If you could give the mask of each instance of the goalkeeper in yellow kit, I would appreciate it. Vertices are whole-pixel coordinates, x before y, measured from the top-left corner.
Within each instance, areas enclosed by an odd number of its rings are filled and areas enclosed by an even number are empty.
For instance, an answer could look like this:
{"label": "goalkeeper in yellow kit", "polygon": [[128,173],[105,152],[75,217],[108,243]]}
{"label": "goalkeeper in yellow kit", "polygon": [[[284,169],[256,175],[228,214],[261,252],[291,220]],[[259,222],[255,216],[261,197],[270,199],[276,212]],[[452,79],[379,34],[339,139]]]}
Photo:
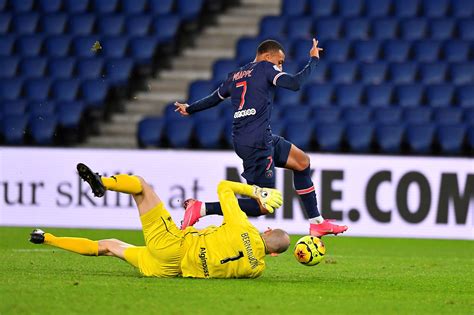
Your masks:
{"label": "goalkeeper in yellow kit", "polygon": [[240,208],[235,194],[245,195],[255,199],[271,212],[282,205],[282,196],[278,190],[254,186],[228,181],[221,181],[217,189],[224,216],[223,223],[220,227],[211,226],[201,230],[191,227],[181,230],[176,226],[162,202],[150,186],[139,176],[121,174],[110,177],[103,177],[93,172],[85,165],[80,163],[77,167],[80,177],[89,183],[95,196],[101,197],[109,190],[132,194],[139,212],[146,246],[135,246],[116,239],[110,239],[95,241],[83,238],[58,237],[35,228],[31,235],[30,241],[37,244],[47,244],[84,255],[95,256],[112,256],[120,258],[135,266],[144,276],[167,277],[224,278],[255,278],[261,275],[265,267],[264,256],[270,253],[280,253],[286,251],[290,243],[289,235],[284,231],[279,229],[270,230],[262,234],[249,222],[247,216]]}

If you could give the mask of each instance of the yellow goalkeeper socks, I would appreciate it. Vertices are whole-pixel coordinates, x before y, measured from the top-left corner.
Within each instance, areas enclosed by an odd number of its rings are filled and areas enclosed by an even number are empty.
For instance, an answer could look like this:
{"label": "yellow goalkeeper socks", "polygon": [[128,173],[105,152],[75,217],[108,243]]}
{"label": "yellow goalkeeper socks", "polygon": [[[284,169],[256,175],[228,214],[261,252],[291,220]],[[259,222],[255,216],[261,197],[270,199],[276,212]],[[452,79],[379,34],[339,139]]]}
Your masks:
{"label": "yellow goalkeeper socks", "polygon": [[85,255],[94,256],[98,256],[98,241],[93,241],[89,239],[84,238],[64,237],[57,237],[49,233],[45,233],[44,236],[45,237],[44,244],[50,245],[80,254]]}
{"label": "yellow goalkeeper socks", "polygon": [[138,177],[133,175],[122,174],[118,174],[110,177],[101,177],[102,182],[106,189],[119,192],[131,194],[138,194],[142,192],[142,186],[140,181]]}

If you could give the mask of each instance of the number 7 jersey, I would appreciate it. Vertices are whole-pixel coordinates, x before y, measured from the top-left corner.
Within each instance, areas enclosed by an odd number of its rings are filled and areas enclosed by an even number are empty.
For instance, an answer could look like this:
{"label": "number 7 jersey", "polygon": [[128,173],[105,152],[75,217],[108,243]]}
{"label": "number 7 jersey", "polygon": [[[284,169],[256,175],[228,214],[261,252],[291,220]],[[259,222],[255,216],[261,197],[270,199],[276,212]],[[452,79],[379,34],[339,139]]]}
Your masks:
{"label": "number 7 jersey", "polygon": [[276,65],[266,61],[252,62],[229,74],[227,78],[220,86],[217,91],[220,98],[224,99],[230,96],[232,105],[234,109],[233,124],[233,140],[236,145],[244,145],[257,148],[267,148],[271,142],[271,134],[270,121],[273,101],[277,78],[284,74]]}

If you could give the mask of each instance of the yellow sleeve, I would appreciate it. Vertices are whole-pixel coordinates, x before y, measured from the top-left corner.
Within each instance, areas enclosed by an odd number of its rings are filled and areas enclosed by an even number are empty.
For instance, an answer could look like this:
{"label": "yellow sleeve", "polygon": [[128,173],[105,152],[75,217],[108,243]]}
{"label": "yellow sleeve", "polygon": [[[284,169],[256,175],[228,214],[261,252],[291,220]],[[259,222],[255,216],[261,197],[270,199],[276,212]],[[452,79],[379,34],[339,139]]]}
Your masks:
{"label": "yellow sleeve", "polygon": [[224,218],[224,222],[229,223],[235,222],[233,223],[241,222],[246,219],[247,219],[247,215],[242,211],[239,205],[235,194],[245,195],[251,197],[253,196],[253,186],[245,184],[229,181],[224,180],[219,183],[218,188],[218,195],[222,210]]}

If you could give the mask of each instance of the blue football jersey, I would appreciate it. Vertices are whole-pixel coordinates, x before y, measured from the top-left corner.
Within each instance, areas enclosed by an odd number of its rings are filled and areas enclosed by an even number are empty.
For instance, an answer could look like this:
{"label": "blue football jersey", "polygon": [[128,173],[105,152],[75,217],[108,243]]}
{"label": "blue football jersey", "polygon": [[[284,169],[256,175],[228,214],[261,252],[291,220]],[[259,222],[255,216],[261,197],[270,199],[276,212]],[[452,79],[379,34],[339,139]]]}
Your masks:
{"label": "blue football jersey", "polygon": [[240,145],[244,145],[259,148],[265,148],[271,144],[272,136],[270,123],[272,107],[277,79],[284,74],[277,66],[272,63],[265,61],[252,62],[229,74],[227,78],[220,86],[217,91],[220,98],[224,99],[230,96],[232,105],[234,109],[233,124],[233,139],[235,144]]}

